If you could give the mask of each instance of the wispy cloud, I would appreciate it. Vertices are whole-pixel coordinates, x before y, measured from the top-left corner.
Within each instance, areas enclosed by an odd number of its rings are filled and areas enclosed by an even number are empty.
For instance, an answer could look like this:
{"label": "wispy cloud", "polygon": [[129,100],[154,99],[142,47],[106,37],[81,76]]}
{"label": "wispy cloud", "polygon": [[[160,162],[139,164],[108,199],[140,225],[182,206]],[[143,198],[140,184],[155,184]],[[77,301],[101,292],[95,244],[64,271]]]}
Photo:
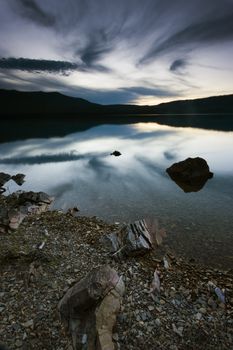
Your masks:
{"label": "wispy cloud", "polygon": [[178,59],[174,61],[173,61],[170,67],[170,71],[173,72],[182,71],[187,65],[187,64],[186,60],[182,59]]}
{"label": "wispy cloud", "polygon": [[[5,75],[0,85],[20,87],[21,72],[29,72],[36,75],[33,82],[32,76],[21,85],[22,89],[39,86],[42,90],[54,89],[74,95],[79,93],[86,98],[103,103],[128,103],[141,97],[143,101],[152,96],[159,99],[176,97],[182,94],[188,97],[210,94],[217,82],[221,81],[221,91],[230,92],[233,68],[230,58],[233,51],[230,44],[233,40],[233,15],[232,0],[206,0],[203,7],[203,0],[143,0],[120,0],[116,1],[98,0],[69,0],[65,1],[51,0],[1,0],[0,25],[0,68]],[[50,80],[41,85],[47,73],[51,73]],[[67,76],[67,80],[57,81],[57,75]],[[15,70],[18,75],[14,81],[11,74]],[[220,73],[225,74],[223,79],[219,79]],[[227,66],[229,74],[223,73]]]}
{"label": "wispy cloud", "polygon": [[17,0],[16,5],[17,5],[17,9],[22,16],[40,25],[46,26],[47,27],[51,27],[55,25],[56,21],[56,17],[50,13],[47,12],[43,10],[41,6],[34,0]]}
{"label": "wispy cloud", "polygon": [[100,65],[92,65],[91,67],[81,63],[79,64],[71,62],[65,61],[46,60],[42,59],[17,58],[13,57],[6,58],[2,57],[4,58],[0,58],[0,69],[8,69],[25,71],[30,72],[38,72],[36,73],[43,72],[56,73],[69,74],[69,72],[78,70],[81,71],[91,70],[102,71],[108,71],[108,69]]}
{"label": "wispy cloud", "polygon": [[170,34],[167,38],[163,39],[159,42],[155,41],[149,50],[140,61],[140,63],[147,63],[160,55],[172,52],[176,49],[176,51],[185,50],[183,49],[190,51],[195,48],[199,46],[204,44],[209,45],[215,43],[217,43],[222,40],[226,41],[229,40],[233,40],[233,11],[231,8],[231,12],[220,17],[214,18],[206,18],[190,24],[185,26],[181,29],[175,32]]}

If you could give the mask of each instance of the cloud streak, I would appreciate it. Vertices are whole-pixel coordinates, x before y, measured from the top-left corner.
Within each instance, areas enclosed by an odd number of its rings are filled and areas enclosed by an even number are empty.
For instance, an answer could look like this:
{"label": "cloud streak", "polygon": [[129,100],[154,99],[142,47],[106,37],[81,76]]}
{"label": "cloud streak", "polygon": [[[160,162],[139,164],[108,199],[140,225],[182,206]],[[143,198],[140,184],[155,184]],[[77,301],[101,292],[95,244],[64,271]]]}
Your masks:
{"label": "cloud streak", "polygon": [[53,15],[45,12],[38,4],[35,0],[17,0],[16,5],[17,3],[17,8],[20,14],[27,19],[28,19],[37,24],[42,25],[46,27],[52,27],[55,25],[56,21],[56,17]]}
{"label": "cloud streak", "polygon": [[178,59],[174,61],[173,61],[170,67],[170,71],[173,72],[177,72],[177,71],[179,72],[183,70],[187,65],[187,64],[186,60],[182,59]]}
{"label": "cloud streak", "polygon": [[31,72],[35,72],[40,73],[38,72],[56,73],[69,74],[69,72],[78,70],[81,71],[93,70],[100,71],[104,72],[109,70],[103,66],[99,65],[92,65],[91,67],[81,63],[81,64],[65,61],[46,60],[42,59],[17,58],[13,57],[6,58],[2,57],[4,58],[0,58],[0,69],[7,69],[24,71]]}
{"label": "cloud streak", "polygon": [[9,58],[0,58],[0,69],[9,69],[25,71],[30,72],[40,72],[42,71],[52,73],[64,73],[70,71],[76,70],[80,67],[77,64],[65,61],[46,60],[40,59],[19,58],[15,58],[11,57]]}
{"label": "cloud streak", "polygon": [[217,43],[222,40],[226,41],[229,40],[233,40],[233,9],[230,13],[219,18],[204,20],[196,22],[186,26],[180,30],[164,39],[159,43],[155,42],[152,47],[140,61],[140,63],[147,63],[158,56],[166,53],[171,52],[175,49],[180,51],[180,50],[185,48],[190,51],[198,46],[204,44],[209,45],[213,43]]}
{"label": "cloud streak", "polygon": [[[233,70],[233,65],[229,58],[233,52],[230,44],[233,39],[233,15],[232,0],[206,0],[204,8],[202,0],[143,0],[120,0],[116,1],[98,0],[69,0],[65,1],[49,0],[1,0],[0,27],[0,70],[4,73],[1,84],[6,86],[15,85],[11,73],[16,73],[15,88],[20,87],[20,79],[30,72],[28,81],[22,82],[21,89],[35,87],[47,91],[53,88],[74,96],[80,93],[82,97],[101,103],[127,103],[142,98],[138,103],[147,103],[153,95],[156,99],[153,103],[179,96],[197,97],[210,94],[216,84],[221,80],[221,91],[231,93],[232,75],[226,73]],[[51,82],[43,80],[47,73],[52,73]],[[56,75],[61,75],[65,78],[62,83]],[[220,80],[220,73],[225,76]],[[31,76],[35,73],[34,82]]]}

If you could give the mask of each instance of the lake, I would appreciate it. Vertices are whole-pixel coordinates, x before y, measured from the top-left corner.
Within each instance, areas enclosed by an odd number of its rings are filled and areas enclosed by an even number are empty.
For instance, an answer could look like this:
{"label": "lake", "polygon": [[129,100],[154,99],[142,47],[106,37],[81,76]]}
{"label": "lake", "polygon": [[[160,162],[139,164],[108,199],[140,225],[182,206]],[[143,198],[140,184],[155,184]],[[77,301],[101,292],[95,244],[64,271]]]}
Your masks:
{"label": "lake", "polygon": [[[80,209],[80,215],[97,216],[109,222],[129,222],[149,216],[158,217],[161,226],[165,227],[167,234],[166,244],[176,253],[185,255],[198,261],[228,267],[233,266],[233,220],[232,216],[233,200],[233,164],[232,160],[233,140],[233,117],[227,117],[227,123],[216,123],[216,116],[202,121],[200,116],[192,117],[196,124],[184,122],[176,122],[173,116],[172,123],[154,118],[150,120],[144,119],[121,123],[110,122],[85,124],[66,120],[53,121],[55,120],[31,122],[27,120],[10,122],[4,120],[0,148],[0,171],[14,174],[19,172],[26,174],[26,182],[21,188],[10,182],[7,193],[20,189],[24,190],[43,191],[55,197],[54,207],[63,210],[76,206]],[[186,193],[172,181],[166,172],[166,168],[178,161],[197,156],[205,158],[214,175],[199,192]],[[109,154],[115,150],[120,151],[122,155],[118,158]]]}

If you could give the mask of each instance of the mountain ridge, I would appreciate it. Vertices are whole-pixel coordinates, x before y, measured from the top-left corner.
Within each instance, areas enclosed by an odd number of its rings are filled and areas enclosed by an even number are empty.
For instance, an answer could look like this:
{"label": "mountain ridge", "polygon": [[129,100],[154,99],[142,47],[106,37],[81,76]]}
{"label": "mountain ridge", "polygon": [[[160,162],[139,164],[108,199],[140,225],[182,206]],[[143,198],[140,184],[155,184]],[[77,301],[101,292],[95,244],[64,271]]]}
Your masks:
{"label": "mountain ridge", "polygon": [[1,103],[0,114],[2,116],[13,115],[17,116],[18,115],[62,115],[66,114],[71,115],[85,115],[90,113],[93,115],[118,115],[131,114],[135,115],[166,114],[206,114],[213,113],[233,114],[233,94],[227,95],[212,96],[204,98],[181,100],[177,100],[156,105],[145,105],[141,106],[137,105],[125,104],[103,105],[91,102],[82,98],[68,96],[57,92],[43,92],[39,91],[31,92],[23,92],[15,90],[6,90],[0,89],[0,99]]}

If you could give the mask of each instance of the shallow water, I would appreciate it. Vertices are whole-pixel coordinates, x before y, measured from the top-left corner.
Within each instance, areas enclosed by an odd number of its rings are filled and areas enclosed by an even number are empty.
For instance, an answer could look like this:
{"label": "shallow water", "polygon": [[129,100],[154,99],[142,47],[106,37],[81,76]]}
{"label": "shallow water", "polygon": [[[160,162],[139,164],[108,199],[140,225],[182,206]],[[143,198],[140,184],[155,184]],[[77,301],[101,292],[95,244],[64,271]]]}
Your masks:
{"label": "shallow water", "polygon": [[[95,126],[82,131],[77,131],[61,137],[50,137],[29,139],[0,143],[0,170],[13,174],[19,172],[26,174],[26,181],[21,189],[25,190],[44,191],[56,197],[54,207],[64,209],[73,206],[78,206],[81,215],[94,215],[111,222],[128,222],[148,216],[156,216],[168,232],[167,244],[178,253],[182,253],[198,260],[231,267],[233,263],[232,245],[233,241],[233,221],[232,217],[233,199],[233,164],[232,160],[233,140],[233,132],[211,130],[189,127],[184,128],[158,124],[154,122],[138,122],[126,125],[112,125],[104,124]],[[208,162],[210,169],[214,174],[213,179],[209,180],[201,191],[193,193],[184,193],[169,177],[164,170],[175,162],[197,156],[203,157]],[[118,150],[123,154],[119,157],[109,156],[113,150]],[[9,193],[20,188],[9,182]]]}

